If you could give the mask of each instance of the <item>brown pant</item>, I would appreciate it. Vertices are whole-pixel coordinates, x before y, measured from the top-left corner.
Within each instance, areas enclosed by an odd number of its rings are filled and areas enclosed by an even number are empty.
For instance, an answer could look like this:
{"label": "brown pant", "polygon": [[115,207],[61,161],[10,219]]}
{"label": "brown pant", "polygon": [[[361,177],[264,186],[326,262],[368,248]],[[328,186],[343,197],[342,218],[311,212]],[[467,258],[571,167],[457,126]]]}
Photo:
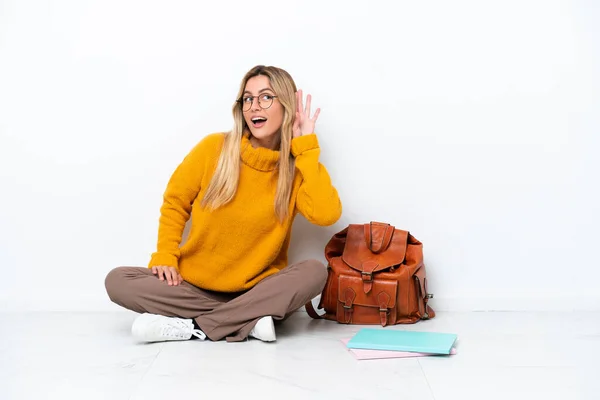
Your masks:
{"label": "brown pant", "polygon": [[222,293],[203,290],[185,281],[177,286],[169,286],[166,280],[162,281],[155,276],[150,269],[141,267],[118,267],[109,272],[105,281],[106,290],[111,300],[118,305],[139,313],[149,313],[172,317],[193,318],[208,338],[214,341],[224,338],[228,341],[240,341],[245,339],[258,320],[265,316],[272,316],[274,320],[282,320],[323,291],[327,276],[326,269],[322,263],[316,260],[307,260],[290,266],[266,278],[249,290],[241,293]]}

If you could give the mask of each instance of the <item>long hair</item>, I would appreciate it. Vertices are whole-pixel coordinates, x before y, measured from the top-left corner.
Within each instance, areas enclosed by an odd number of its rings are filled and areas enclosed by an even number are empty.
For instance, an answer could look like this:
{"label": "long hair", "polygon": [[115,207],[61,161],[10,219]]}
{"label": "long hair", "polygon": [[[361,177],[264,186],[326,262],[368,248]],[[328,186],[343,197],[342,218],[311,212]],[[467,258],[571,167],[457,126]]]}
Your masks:
{"label": "long hair", "polygon": [[[271,85],[284,110],[283,120],[281,128],[278,167],[278,179],[274,207],[275,213],[281,222],[288,216],[289,204],[294,177],[295,165],[294,159],[291,153],[292,129],[296,111],[296,86],[290,74],[284,70],[276,67],[259,65],[248,71],[242,80],[236,99],[240,99],[245,89],[247,81],[256,76],[262,75],[268,77]],[[201,204],[214,209],[226,204],[232,200],[238,187],[240,170],[240,151],[241,139],[247,126],[243,116],[242,105],[236,101],[232,109],[234,123],[231,131],[227,133],[215,172],[206,191]]]}

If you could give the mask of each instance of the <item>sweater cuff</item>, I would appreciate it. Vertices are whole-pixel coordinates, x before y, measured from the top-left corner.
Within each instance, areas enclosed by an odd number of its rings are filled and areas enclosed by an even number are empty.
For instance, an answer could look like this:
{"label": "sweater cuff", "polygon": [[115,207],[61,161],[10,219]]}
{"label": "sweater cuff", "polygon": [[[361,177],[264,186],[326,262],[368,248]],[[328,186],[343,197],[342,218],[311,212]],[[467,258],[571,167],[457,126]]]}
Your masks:
{"label": "sweater cuff", "polygon": [[149,263],[148,268],[151,268],[155,266],[164,266],[173,267],[178,270],[178,258],[171,254],[158,252],[153,254]]}
{"label": "sweater cuff", "polygon": [[312,133],[313,134],[303,135],[292,139],[291,150],[294,157],[298,156],[304,152],[309,150],[318,149],[319,145],[318,140],[316,134]]}

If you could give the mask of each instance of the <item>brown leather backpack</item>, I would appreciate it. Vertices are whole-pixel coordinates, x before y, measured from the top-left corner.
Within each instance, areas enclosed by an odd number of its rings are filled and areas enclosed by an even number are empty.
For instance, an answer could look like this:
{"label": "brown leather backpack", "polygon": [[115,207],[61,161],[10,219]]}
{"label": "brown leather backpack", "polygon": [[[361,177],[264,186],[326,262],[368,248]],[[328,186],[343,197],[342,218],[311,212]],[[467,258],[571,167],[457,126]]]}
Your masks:
{"label": "brown leather backpack", "polygon": [[435,317],[435,311],[426,303],[433,295],[427,293],[427,281],[422,249],[422,244],[407,231],[400,230],[387,223],[371,222],[366,224],[352,224],[332,237],[325,247],[325,256],[328,262],[328,277],[318,307],[325,310],[325,314],[321,317],[316,312],[310,302],[305,305],[306,312],[314,318],[324,318],[346,324],[378,324],[382,326],[414,322]]}

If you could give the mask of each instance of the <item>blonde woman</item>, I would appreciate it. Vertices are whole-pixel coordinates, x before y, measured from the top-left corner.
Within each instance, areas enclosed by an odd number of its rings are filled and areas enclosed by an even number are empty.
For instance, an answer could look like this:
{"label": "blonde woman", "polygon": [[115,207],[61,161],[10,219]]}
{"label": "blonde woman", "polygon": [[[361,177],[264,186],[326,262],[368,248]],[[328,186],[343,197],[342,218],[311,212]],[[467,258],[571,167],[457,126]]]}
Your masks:
{"label": "blonde woman", "polygon": [[[118,267],[109,272],[105,281],[107,293],[114,303],[141,314],[133,322],[132,333],[139,341],[151,342],[197,338],[214,340],[240,341],[250,337],[269,342],[276,340],[274,320],[282,320],[320,293],[326,282],[326,267],[318,260],[306,260],[289,266],[287,256],[293,219],[299,212],[311,223],[322,226],[332,225],[340,218],[342,207],[338,194],[325,167],[319,161],[320,148],[314,129],[320,110],[311,115],[311,95],[307,96],[304,107],[302,91],[298,91],[292,78],[285,70],[271,66],[255,66],[244,76],[233,110],[234,125],[230,132],[208,135],[197,144],[175,170],[167,185],[159,221],[157,248],[147,267]],[[182,232],[191,215],[192,221],[187,241],[182,245]]]}

